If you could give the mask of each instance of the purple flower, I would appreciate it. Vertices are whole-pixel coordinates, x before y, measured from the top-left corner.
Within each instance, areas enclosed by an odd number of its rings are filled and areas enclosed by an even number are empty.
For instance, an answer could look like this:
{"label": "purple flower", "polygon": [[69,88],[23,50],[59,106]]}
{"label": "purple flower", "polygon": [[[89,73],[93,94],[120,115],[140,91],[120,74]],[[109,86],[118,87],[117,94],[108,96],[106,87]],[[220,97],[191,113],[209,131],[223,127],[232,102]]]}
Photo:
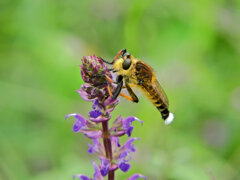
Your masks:
{"label": "purple flower", "polygon": [[[131,157],[129,155],[127,151],[123,151],[120,156],[118,160],[118,166],[123,172],[127,172],[130,168],[130,164],[127,163]],[[129,157],[129,159],[125,159],[128,157]]]}
{"label": "purple flower", "polygon": [[100,100],[104,99],[105,93],[106,95],[107,90],[106,88],[102,88],[100,89],[99,87],[95,87],[88,84],[83,84],[79,90],[76,90],[82,98],[83,100],[88,101],[92,101],[97,98]]}
{"label": "purple flower", "polygon": [[128,162],[131,158],[130,153],[135,152],[134,144],[133,146],[132,144],[134,141],[140,139],[138,138],[130,138],[124,145],[120,147],[118,151],[116,153],[116,157],[118,160],[118,167],[124,172],[128,171],[130,167],[130,165],[125,162]]}
{"label": "purple flower", "polygon": [[108,173],[110,169],[110,164],[109,160],[105,159],[106,158],[101,158],[101,160],[100,171],[102,176],[106,176]]}
{"label": "purple flower", "polygon": [[123,128],[126,132],[129,138],[131,135],[134,127],[130,125],[132,124],[132,122],[136,120],[140,122],[141,124],[144,122],[135,117],[131,116],[129,117],[124,120],[123,121]]}
{"label": "purple flower", "polygon": [[96,118],[94,118],[90,116],[89,119],[94,122],[97,123],[99,123],[110,120],[111,116],[110,115],[106,116],[101,115]]}
{"label": "purple flower", "polygon": [[130,164],[128,164],[124,162],[123,162],[119,164],[119,168],[124,172],[127,172],[130,168]]}
{"label": "purple flower", "polygon": [[89,113],[90,117],[95,118],[99,117],[102,113],[101,110],[101,106],[98,100],[99,99],[95,99],[93,102],[93,107],[92,105],[93,111],[90,111]]}
{"label": "purple flower", "polygon": [[82,130],[81,132],[86,136],[89,138],[94,139],[94,138],[98,138],[102,137],[102,132],[101,131],[87,130]]}
{"label": "purple flower", "polygon": [[101,109],[101,104],[100,104],[98,99],[95,99],[92,106],[93,109],[97,109],[97,110]]}
{"label": "purple flower", "polygon": [[73,127],[73,131],[75,132],[79,132],[82,127],[86,126],[86,124],[87,120],[82,116],[81,115],[76,113],[71,113],[73,114],[66,115],[65,118],[66,119],[69,117],[74,116],[76,120],[74,125]]}
{"label": "purple flower", "polygon": [[76,132],[80,132],[87,136],[87,137],[92,138],[98,138],[102,136],[102,134],[101,130],[97,124],[95,124],[87,120],[82,116],[81,115],[76,113],[71,113],[73,114],[66,115],[65,118],[66,119],[72,116],[76,119],[76,120],[73,126],[73,131]]}
{"label": "purple flower", "polygon": [[126,180],[137,180],[138,178],[142,178],[146,180],[148,178],[140,174],[135,174],[133,175]]}
{"label": "purple flower", "polygon": [[118,148],[122,146],[120,145],[119,141],[119,137],[116,137],[112,136],[111,139],[112,144],[112,148],[114,151]]}
{"label": "purple flower", "polygon": [[95,152],[102,156],[104,156],[104,148],[102,144],[100,143],[99,139],[95,138],[97,139],[92,139],[93,141],[93,146],[92,144],[88,144],[89,148],[88,152],[91,154],[93,154]]}
{"label": "purple flower", "polygon": [[136,120],[140,122],[142,125],[143,121],[142,121],[137,118],[133,116],[127,117],[129,118],[124,119],[122,118],[124,117],[120,116],[113,122],[111,130],[111,134],[115,136],[120,136],[124,134],[127,134],[129,138],[130,137],[132,133],[134,126],[133,128],[132,123]]}
{"label": "purple flower", "polygon": [[97,110],[92,110],[94,111],[90,111],[89,114],[90,117],[95,118],[99,117],[102,113],[101,112]]}
{"label": "purple flower", "polygon": [[132,144],[135,140],[139,140],[139,138],[131,138],[128,140],[127,141],[124,145],[123,148],[128,152],[135,152],[134,144],[133,146]]}
{"label": "purple flower", "polygon": [[107,112],[109,113],[113,111],[115,107],[119,104],[119,100],[118,99],[114,99],[110,96],[104,101],[103,105],[107,108]]}
{"label": "purple flower", "polygon": [[130,164],[128,163],[131,158],[130,153],[135,152],[135,149],[133,144],[132,143],[136,140],[138,140],[138,138],[130,138],[124,145],[120,146],[119,142],[119,138],[117,137],[111,137],[112,148],[113,154],[113,158],[117,163],[118,168],[122,170],[123,172],[127,172],[130,168]]}
{"label": "purple flower", "polygon": [[93,165],[95,170],[94,174],[93,178],[94,176],[94,180],[104,180],[104,178],[101,174],[101,173],[98,168],[97,164],[94,162],[92,162]]}

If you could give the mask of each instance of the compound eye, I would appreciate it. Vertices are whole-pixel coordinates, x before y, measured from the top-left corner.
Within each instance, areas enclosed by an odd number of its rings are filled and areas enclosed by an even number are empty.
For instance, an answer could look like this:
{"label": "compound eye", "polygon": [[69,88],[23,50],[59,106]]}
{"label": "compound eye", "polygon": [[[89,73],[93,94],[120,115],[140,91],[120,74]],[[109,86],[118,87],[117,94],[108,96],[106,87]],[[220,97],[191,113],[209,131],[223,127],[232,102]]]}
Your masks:
{"label": "compound eye", "polygon": [[122,65],[123,69],[125,70],[129,69],[129,68],[131,65],[131,60],[132,59],[129,58],[125,59]]}

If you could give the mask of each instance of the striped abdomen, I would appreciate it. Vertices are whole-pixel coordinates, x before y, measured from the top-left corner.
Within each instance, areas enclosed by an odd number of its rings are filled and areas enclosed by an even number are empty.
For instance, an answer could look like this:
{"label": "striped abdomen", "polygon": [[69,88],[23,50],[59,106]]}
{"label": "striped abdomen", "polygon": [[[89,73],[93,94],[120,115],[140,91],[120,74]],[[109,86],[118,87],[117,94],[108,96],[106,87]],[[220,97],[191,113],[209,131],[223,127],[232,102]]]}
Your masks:
{"label": "striped abdomen", "polygon": [[168,100],[166,95],[164,91],[161,87],[157,80],[153,71],[151,67],[145,63],[141,61],[137,61],[135,70],[135,74],[137,78],[137,83],[134,84],[136,84],[141,88],[147,97],[157,108],[160,112],[162,117],[163,118],[166,125],[170,124],[173,121],[174,117],[172,113],[168,111]]}
{"label": "striped abdomen", "polygon": [[162,117],[165,121],[167,119],[169,115],[169,111],[167,106],[164,104],[163,103],[160,99],[154,102],[153,100],[154,105],[157,107],[157,108],[161,114]]}
{"label": "striped abdomen", "polygon": [[163,119],[166,120],[169,116],[168,103],[167,96],[166,98],[165,94],[161,88],[156,84],[152,84],[148,85],[144,85],[143,87],[145,91],[144,91],[148,98],[154,105],[159,111],[160,112]]}

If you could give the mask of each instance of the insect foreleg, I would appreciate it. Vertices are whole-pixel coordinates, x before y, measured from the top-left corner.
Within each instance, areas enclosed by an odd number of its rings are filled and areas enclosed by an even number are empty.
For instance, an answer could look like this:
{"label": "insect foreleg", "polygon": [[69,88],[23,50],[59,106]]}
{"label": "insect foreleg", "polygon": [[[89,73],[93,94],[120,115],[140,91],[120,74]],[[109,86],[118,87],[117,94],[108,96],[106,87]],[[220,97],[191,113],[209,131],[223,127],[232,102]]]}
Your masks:
{"label": "insect foreleg", "polygon": [[120,93],[123,86],[123,77],[121,76],[117,76],[116,82],[113,81],[110,77],[106,76],[105,75],[106,80],[110,83],[113,83],[118,84],[116,88],[114,93],[111,92],[110,84],[109,86],[108,84],[107,88],[109,95],[115,99],[117,98]]}
{"label": "insect foreleg", "polygon": [[117,79],[117,84],[118,84],[116,88],[114,93],[113,94],[113,98],[116,99],[119,95],[122,89],[123,85],[123,77],[122,76],[118,76]]}
{"label": "insect foreleg", "polygon": [[116,61],[114,60],[118,59],[119,56],[125,54],[126,53],[126,49],[122,49],[122,51],[121,49],[115,57],[114,57],[113,61]]}
{"label": "insect foreleg", "polygon": [[101,60],[105,63],[110,65],[114,64],[114,60],[111,62],[104,60],[104,59],[100,57],[98,57],[102,59]]}
{"label": "insect foreleg", "polygon": [[[117,76],[117,81],[119,82],[115,82],[119,84],[118,85],[113,95],[112,91],[111,93],[111,89],[109,85],[108,84],[107,88],[109,95],[115,99],[119,96],[117,95],[119,95],[133,102],[136,102],[136,98],[135,100],[131,97],[121,92],[121,91],[123,87],[123,83],[122,79],[123,80],[122,76],[118,77]],[[116,83],[109,77],[107,76],[105,77],[107,81],[111,83]],[[136,94],[135,96],[137,97]]]}
{"label": "insect foreleg", "polygon": [[108,68],[107,70],[112,72],[115,73],[118,71],[112,68]]}

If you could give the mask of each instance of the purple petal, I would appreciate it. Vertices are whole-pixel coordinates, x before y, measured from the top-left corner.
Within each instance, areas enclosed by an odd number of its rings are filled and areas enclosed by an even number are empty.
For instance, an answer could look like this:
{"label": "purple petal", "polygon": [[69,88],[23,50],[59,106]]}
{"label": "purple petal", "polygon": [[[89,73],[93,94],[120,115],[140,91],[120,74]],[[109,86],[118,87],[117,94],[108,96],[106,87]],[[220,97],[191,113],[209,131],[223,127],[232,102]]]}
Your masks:
{"label": "purple petal", "polygon": [[[119,148],[117,153],[119,154],[115,157],[118,158],[118,164],[124,163],[129,161],[131,158],[130,154],[131,152],[135,152],[134,144],[133,146],[132,143],[136,140],[138,140],[138,138],[130,138],[124,145]],[[126,159],[127,158],[129,159]]]}
{"label": "purple petal", "polygon": [[124,172],[127,172],[130,168],[130,164],[128,164],[123,162],[121,163],[120,163],[118,167]]}
{"label": "purple petal", "polygon": [[89,148],[88,152],[91,154],[95,152],[101,151],[102,146],[100,142],[99,143],[99,139],[93,139],[93,146],[92,144],[88,144]]}
{"label": "purple petal", "polygon": [[113,127],[117,127],[121,125],[122,125],[123,120],[124,120],[122,116],[121,115],[117,117],[112,124]]}
{"label": "purple petal", "polygon": [[105,104],[106,107],[107,105],[107,111],[108,113],[112,112],[119,103],[120,102],[119,99],[114,100],[112,97],[110,97],[105,101],[107,102],[103,104]]}
{"label": "purple petal", "polygon": [[114,105],[112,104],[117,103],[120,101],[118,99],[114,99],[110,96],[104,101],[104,105],[107,106]]}
{"label": "purple petal", "polygon": [[92,180],[92,178],[90,178],[84,175],[75,175],[74,174],[73,179],[77,178],[81,180]]}
{"label": "purple petal", "polygon": [[140,122],[142,125],[143,121],[142,121],[137,118],[133,116],[131,116],[129,117],[124,120],[123,121],[123,128],[125,129],[129,128],[129,127],[132,123],[132,122],[136,120]]}
{"label": "purple petal", "polygon": [[97,164],[94,162],[92,162],[92,163],[94,167],[95,171],[93,177],[94,175],[94,180],[104,180],[103,175],[102,177],[101,173],[98,168]]}
{"label": "purple petal", "polygon": [[146,180],[148,178],[140,174],[135,174],[133,175],[126,180],[137,180],[138,178],[142,178]]}
{"label": "purple petal", "polygon": [[81,130],[82,133],[89,138],[94,139],[102,137],[102,132],[100,131],[95,131],[85,130]]}
{"label": "purple petal", "polygon": [[110,169],[110,163],[107,159],[103,158],[101,160],[100,171],[102,176],[106,176],[108,173]]}
{"label": "purple petal", "polygon": [[98,123],[102,122],[107,121],[112,117],[108,116],[110,117],[105,117],[101,115],[96,118],[89,117],[89,120],[94,121],[92,122]]}
{"label": "purple petal", "polygon": [[133,146],[132,144],[135,140],[139,140],[139,138],[131,138],[128,140],[127,141],[124,145],[124,148],[129,151],[131,152],[135,152],[134,144]]}
{"label": "purple petal", "polygon": [[88,152],[88,153],[92,154],[96,151],[94,146],[92,144],[88,144],[89,147]]}
{"label": "purple petal", "polygon": [[79,114],[75,113],[71,113],[73,114],[66,115],[65,118],[66,119],[69,117],[73,116],[76,120],[73,126],[73,131],[75,132],[79,132],[82,127],[86,126],[87,121],[84,117]]}
{"label": "purple petal", "polygon": [[89,84],[83,84],[79,90],[76,90],[82,98],[83,99],[86,101],[93,101],[95,98],[102,99],[102,98],[105,94],[105,89],[99,89]]}
{"label": "purple petal", "polygon": [[102,113],[100,112],[102,111],[94,110],[89,112],[90,117],[95,118],[99,117]]}
{"label": "purple petal", "polygon": [[123,120],[123,128],[126,129],[130,126],[135,119],[135,117],[133,116],[129,116],[131,117],[127,117],[127,118]]}
{"label": "purple petal", "polygon": [[101,168],[100,172],[102,176],[106,176],[108,174],[109,170],[109,168],[104,167],[102,168]]}
{"label": "purple petal", "polygon": [[127,132],[126,132],[128,136],[129,137],[130,137],[132,133],[134,127],[132,126],[130,126],[127,130]]}
{"label": "purple petal", "polygon": [[98,99],[96,99],[93,101],[93,105],[92,108],[95,109],[101,109],[101,106]]}
{"label": "purple petal", "polygon": [[125,134],[127,133],[123,130],[117,131],[119,130],[113,130],[112,132],[111,130],[111,135],[115,137],[119,137],[124,135]]}
{"label": "purple petal", "polygon": [[128,155],[127,151],[123,151],[120,155],[119,158],[120,162],[128,156]]}
{"label": "purple petal", "polygon": [[123,120],[123,128],[126,132],[129,138],[131,135],[134,127],[130,125],[133,123],[132,122],[136,120],[140,122],[141,123],[143,123],[143,121],[142,121],[137,118],[133,116],[131,116]]}
{"label": "purple petal", "polygon": [[[126,151],[128,150],[126,150],[122,152],[118,158],[118,166],[123,172],[127,172],[130,168],[130,164],[127,163],[131,158],[128,152]],[[129,159],[126,159],[127,158]]]}
{"label": "purple petal", "polygon": [[111,137],[112,147],[116,149],[118,147],[120,147],[119,138],[117,137]]}
{"label": "purple petal", "polygon": [[72,130],[75,132],[76,132],[80,131],[81,127],[82,127],[80,122],[77,120],[76,120],[73,126]]}
{"label": "purple petal", "polygon": [[88,98],[90,98],[88,93],[83,89],[78,89],[80,90],[76,90],[79,94],[83,100],[87,101],[91,101],[92,100]]}

